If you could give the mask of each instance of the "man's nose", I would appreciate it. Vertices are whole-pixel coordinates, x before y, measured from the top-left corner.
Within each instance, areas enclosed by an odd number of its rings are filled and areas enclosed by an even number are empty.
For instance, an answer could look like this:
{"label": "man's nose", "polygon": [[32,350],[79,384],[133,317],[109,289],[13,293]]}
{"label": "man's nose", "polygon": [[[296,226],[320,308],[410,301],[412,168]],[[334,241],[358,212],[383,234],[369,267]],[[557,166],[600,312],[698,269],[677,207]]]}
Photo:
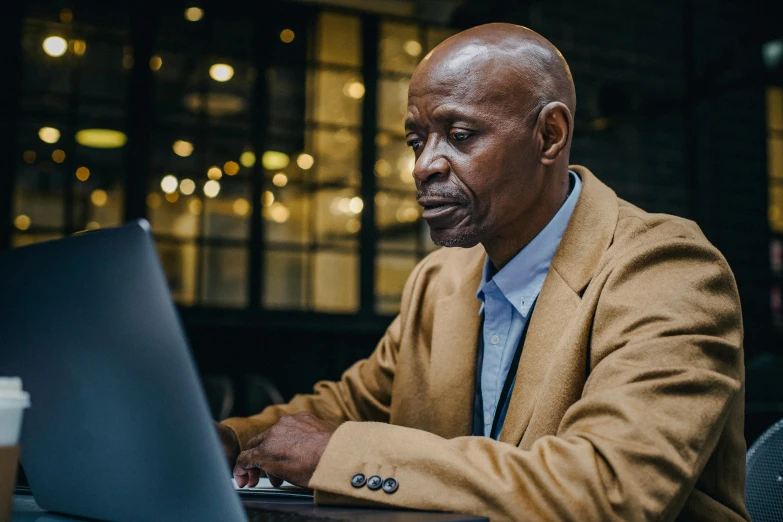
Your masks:
{"label": "man's nose", "polygon": [[415,163],[413,173],[414,178],[421,184],[434,177],[447,175],[449,170],[449,164],[445,157],[438,151],[438,142],[424,144],[424,148]]}

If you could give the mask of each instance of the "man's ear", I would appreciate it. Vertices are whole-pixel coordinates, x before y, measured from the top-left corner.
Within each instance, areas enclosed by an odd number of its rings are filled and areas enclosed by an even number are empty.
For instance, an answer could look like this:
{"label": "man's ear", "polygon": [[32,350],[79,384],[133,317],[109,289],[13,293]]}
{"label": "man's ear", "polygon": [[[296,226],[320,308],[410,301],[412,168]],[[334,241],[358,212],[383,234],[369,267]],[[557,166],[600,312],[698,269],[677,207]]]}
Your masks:
{"label": "man's ear", "polygon": [[573,118],[568,108],[562,102],[551,102],[544,107],[539,114],[537,125],[541,144],[540,153],[540,162],[545,165],[550,165],[554,163],[566,149],[570,141],[573,128]]}

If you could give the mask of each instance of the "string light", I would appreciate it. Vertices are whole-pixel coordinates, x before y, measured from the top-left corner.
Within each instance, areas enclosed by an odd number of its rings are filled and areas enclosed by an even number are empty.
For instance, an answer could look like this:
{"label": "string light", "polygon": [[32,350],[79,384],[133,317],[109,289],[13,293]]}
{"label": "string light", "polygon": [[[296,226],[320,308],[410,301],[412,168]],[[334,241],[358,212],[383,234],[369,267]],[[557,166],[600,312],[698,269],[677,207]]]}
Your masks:
{"label": "string light", "polygon": [[239,198],[234,201],[232,206],[234,213],[240,216],[247,216],[250,210],[250,204],[247,199],[243,198]]}
{"label": "string light", "polygon": [[297,158],[296,162],[299,167],[304,170],[308,170],[313,166],[314,162],[314,158],[310,154],[302,153]]}
{"label": "string light", "polygon": [[207,174],[208,178],[211,180],[218,180],[222,178],[222,172],[220,168],[216,166],[212,166],[214,167],[209,168]]}
{"label": "string light", "polygon": [[344,95],[353,99],[359,100],[364,96],[365,92],[365,87],[361,82],[357,81],[353,81],[345,84],[343,91]]}
{"label": "string light", "polygon": [[179,183],[177,179],[174,175],[169,174],[163,177],[161,181],[161,188],[164,193],[170,194],[176,192]]}
{"label": "string light", "polygon": [[253,167],[256,161],[256,155],[251,151],[246,151],[241,154],[239,159],[242,166],[249,168]]}
{"label": "string light", "polygon": [[416,57],[420,55],[422,51],[422,47],[420,43],[414,40],[409,40],[404,43],[403,48],[406,53],[412,57]]}
{"label": "string light", "polygon": [[185,19],[191,22],[196,22],[202,19],[204,13],[203,9],[196,7],[191,7],[185,10],[184,15]]}
{"label": "string light", "polygon": [[288,166],[290,159],[288,155],[282,152],[274,151],[265,151],[262,156],[262,164],[265,169],[270,170],[277,170],[282,169]]}
{"label": "string light", "polygon": [[39,138],[46,143],[51,144],[56,143],[60,138],[61,134],[59,130],[55,128],[51,127],[42,127],[38,133]]}
{"label": "string light", "polygon": [[15,227],[20,230],[24,231],[28,230],[31,224],[31,220],[28,216],[24,214],[20,214],[15,218],[14,223]]}
{"label": "string light", "polygon": [[61,37],[57,36],[51,36],[46,38],[43,42],[42,46],[46,54],[53,57],[60,57],[66,53],[68,45],[65,39]]}
{"label": "string light", "polygon": [[150,58],[149,65],[151,70],[156,71],[160,70],[162,66],[162,58],[159,56],[155,55]]}
{"label": "string light", "polygon": [[205,183],[203,188],[204,194],[209,198],[215,198],[219,193],[221,188],[219,182],[215,180],[210,180]]}
{"label": "string light", "polygon": [[233,77],[234,73],[234,69],[230,65],[224,64],[215,64],[210,67],[209,74],[213,79],[219,82],[227,82]]}
{"label": "string light", "polygon": [[294,40],[295,36],[295,34],[292,30],[288,29],[284,29],[280,34],[280,39],[285,43],[290,43]]}
{"label": "string light", "polygon": [[286,186],[288,182],[288,178],[284,173],[280,172],[278,172],[278,173],[274,175],[272,179],[272,183],[277,187],[281,187],[281,188]]}
{"label": "string light", "polygon": [[232,176],[238,173],[240,168],[238,163],[233,161],[229,161],[224,164],[223,170],[228,176]]}
{"label": "string light", "polygon": [[77,179],[80,181],[84,182],[88,180],[90,176],[90,171],[87,167],[83,166],[82,166],[78,168],[77,167],[75,174]]}
{"label": "string light", "polygon": [[71,41],[72,45],[74,54],[81,56],[85,55],[86,49],[86,41],[78,39]]}
{"label": "string light", "polygon": [[192,143],[188,141],[182,140],[178,140],[173,143],[172,148],[175,154],[181,157],[189,157],[193,153],[194,147]]}
{"label": "string light", "polygon": [[184,195],[189,195],[193,194],[196,188],[195,182],[190,179],[186,178],[180,181],[179,188],[180,192]]}
{"label": "string light", "polygon": [[161,201],[160,196],[156,193],[149,193],[146,199],[146,203],[148,208],[155,209],[159,208]]}
{"label": "string light", "polygon": [[105,190],[99,189],[95,189],[91,194],[91,200],[93,204],[97,207],[102,207],[107,204],[108,199],[108,195]]}

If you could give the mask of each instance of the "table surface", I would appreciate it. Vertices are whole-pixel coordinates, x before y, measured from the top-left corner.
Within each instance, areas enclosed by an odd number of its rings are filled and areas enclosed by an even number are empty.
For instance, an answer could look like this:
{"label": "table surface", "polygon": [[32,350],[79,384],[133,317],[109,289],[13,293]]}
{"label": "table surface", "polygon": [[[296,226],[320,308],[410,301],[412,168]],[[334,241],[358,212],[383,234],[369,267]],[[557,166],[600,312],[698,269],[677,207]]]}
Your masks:
{"label": "table surface", "polygon": [[[259,495],[251,499],[243,496],[242,501],[250,522],[260,521],[281,522],[299,522],[325,520],[370,520],[380,522],[410,522],[417,521],[434,522],[438,521],[449,522],[486,522],[486,518],[460,514],[401,510],[357,508],[329,506],[317,506],[309,499],[293,499],[269,498]],[[14,494],[12,522],[72,522],[79,519],[44,511],[35,502],[32,495]]]}

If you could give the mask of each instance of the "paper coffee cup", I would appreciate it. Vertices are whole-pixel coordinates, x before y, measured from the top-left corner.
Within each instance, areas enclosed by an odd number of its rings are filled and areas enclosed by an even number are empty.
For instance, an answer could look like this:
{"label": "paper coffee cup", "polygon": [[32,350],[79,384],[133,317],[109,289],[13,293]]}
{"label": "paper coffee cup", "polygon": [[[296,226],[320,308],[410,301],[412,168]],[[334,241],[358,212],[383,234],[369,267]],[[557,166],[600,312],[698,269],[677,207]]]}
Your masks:
{"label": "paper coffee cup", "polygon": [[22,414],[24,409],[30,406],[29,393],[22,391],[22,382],[20,378],[16,377],[0,377],[0,446],[14,446],[18,444],[22,421]]}

